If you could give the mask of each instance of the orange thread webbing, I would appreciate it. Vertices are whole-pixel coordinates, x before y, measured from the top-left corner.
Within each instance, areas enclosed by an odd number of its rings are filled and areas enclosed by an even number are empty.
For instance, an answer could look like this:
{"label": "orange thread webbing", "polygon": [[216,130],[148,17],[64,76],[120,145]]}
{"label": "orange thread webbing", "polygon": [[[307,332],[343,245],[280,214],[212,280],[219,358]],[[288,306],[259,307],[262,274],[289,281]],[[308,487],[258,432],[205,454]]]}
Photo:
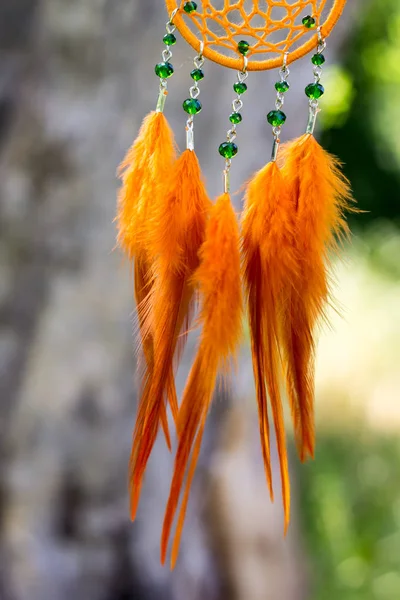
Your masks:
{"label": "orange thread webbing", "polygon": [[[243,57],[237,53],[237,44],[241,36],[245,39],[251,38],[251,54],[249,54],[248,70],[265,70],[282,66],[285,53],[288,55],[287,60],[288,64],[302,57],[317,46],[317,32],[310,37],[310,31],[301,24],[301,16],[312,15],[322,27],[322,36],[327,38],[343,12],[347,0],[273,0],[224,0],[222,8],[215,8],[216,0],[197,0],[198,8],[195,12],[188,15],[183,11],[184,0],[166,0],[167,9],[170,16],[175,9],[179,9],[174,19],[174,23],[186,41],[198,51],[202,40],[204,44],[203,56],[224,66],[239,70],[243,68]],[[332,3],[331,11],[325,22],[322,22],[322,14],[325,7]],[[273,42],[270,37],[279,31],[283,34],[279,42]],[[274,9],[283,9],[287,12],[280,18],[275,18]],[[260,60],[254,57],[271,53],[274,57]],[[186,19],[190,19],[198,33],[198,36],[192,31]],[[237,58],[223,54],[221,50],[233,52]],[[218,34],[211,30],[210,25],[221,32]],[[299,46],[303,37],[308,37],[307,41]]]}

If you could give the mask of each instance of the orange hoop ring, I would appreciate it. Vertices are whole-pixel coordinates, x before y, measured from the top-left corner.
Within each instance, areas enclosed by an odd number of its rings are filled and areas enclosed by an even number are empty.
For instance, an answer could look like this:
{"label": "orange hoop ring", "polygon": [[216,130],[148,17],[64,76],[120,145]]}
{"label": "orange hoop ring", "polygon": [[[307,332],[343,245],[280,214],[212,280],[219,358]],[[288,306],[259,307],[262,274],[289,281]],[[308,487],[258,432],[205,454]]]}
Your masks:
{"label": "orange hoop ring", "polygon": [[[200,49],[201,42],[191,30],[185,20],[184,15],[188,16],[183,10],[181,1],[177,0],[165,0],[169,16],[175,11],[177,11],[173,21],[183,38],[198,52]],[[203,52],[204,57],[223,66],[237,70],[242,70],[244,62],[243,57],[233,58],[225,55],[211,48],[206,43]],[[333,6],[325,22],[321,26],[321,33],[324,38],[328,37],[337,23],[344,10],[347,0],[334,0]],[[279,56],[274,58],[263,60],[248,60],[247,71],[259,71],[268,70],[281,67],[283,63],[283,55],[286,53],[282,53],[282,57]],[[287,53],[287,58],[286,63],[289,64],[301,58],[316,48],[318,41],[318,33],[294,51]],[[283,6],[279,2],[278,5]]]}

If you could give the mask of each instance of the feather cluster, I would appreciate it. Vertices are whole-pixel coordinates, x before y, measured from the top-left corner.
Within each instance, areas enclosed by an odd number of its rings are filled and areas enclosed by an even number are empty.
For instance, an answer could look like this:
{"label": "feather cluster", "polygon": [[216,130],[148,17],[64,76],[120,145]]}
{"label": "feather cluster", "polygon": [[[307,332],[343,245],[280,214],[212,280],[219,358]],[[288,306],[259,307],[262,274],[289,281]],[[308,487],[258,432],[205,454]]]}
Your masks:
{"label": "feather cluster", "polygon": [[[161,561],[165,562],[174,520],[178,516],[172,547],[171,566],[177,560],[190,489],[198,460],[205,426],[218,376],[226,376],[241,339],[243,310],[242,281],[249,320],[262,452],[268,488],[273,499],[269,411],[271,411],[280,462],[282,494],[286,531],[290,516],[290,487],[281,384],[286,384],[299,454],[302,460],[314,455],[314,381],[316,332],[330,302],[330,256],[349,232],[343,214],[352,208],[350,188],[337,160],[322,149],[310,134],[284,146],[279,164],[271,162],[254,176],[248,185],[241,223],[241,233],[229,195],[224,194],[212,205],[207,195],[196,154],[188,149],[177,159],[171,131],[162,113],[153,113],[145,119],[140,134],[121,166],[122,187],[118,204],[118,242],[130,259],[134,260],[135,286],[139,325],[139,344],[145,360],[131,454],[129,478],[132,520],[136,517],[146,467],[161,423],[169,448],[171,444],[167,415],[168,403],[176,426],[178,445],[161,538]],[[197,301],[200,306],[198,322],[201,332],[197,353],[179,407],[175,389],[174,374],[192,323]]]}
{"label": "feather cluster", "polygon": [[271,404],[281,468],[282,494],[285,516],[285,527],[288,523],[290,508],[290,490],[285,433],[280,387],[282,368],[279,344],[280,311],[286,300],[291,279],[297,274],[298,265],[293,244],[294,234],[294,219],[293,200],[289,193],[288,185],[276,163],[271,162],[255,176],[248,186],[246,202],[242,220],[243,238],[243,265],[250,329],[254,372],[259,415],[260,435],[266,475],[271,495],[273,495],[270,459],[270,450],[267,394]]}
{"label": "feather cluster", "polygon": [[190,486],[198,459],[205,423],[219,371],[226,372],[229,365],[229,358],[233,356],[240,340],[242,327],[242,297],[240,271],[239,230],[237,220],[228,194],[223,194],[216,202],[211,210],[205,240],[200,252],[200,265],[193,277],[193,282],[200,290],[201,304],[200,323],[202,327],[202,332],[198,351],[184,391],[178,418],[178,431],[179,441],[170,493],[166,511],[162,535],[162,562],[165,561],[168,542],[173,521],[178,505],[188,462],[189,470],[172,552],[171,565],[175,565],[188,499]]}
{"label": "feather cluster", "polygon": [[272,496],[268,410],[268,398],[271,406],[280,461],[283,503],[286,530],[290,514],[290,492],[284,422],[281,399],[281,382],[285,380],[293,420],[296,442],[301,460],[314,456],[315,439],[314,422],[314,384],[316,333],[317,327],[326,317],[326,309],[330,302],[330,253],[337,251],[343,238],[349,234],[343,213],[351,209],[351,195],[349,183],[341,172],[339,163],[320,146],[312,135],[306,135],[284,146],[279,166],[272,162],[255,175],[248,186],[242,225],[243,276],[246,290],[262,449],[268,485]]}
{"label": "feather cluster", "polygon": [[[165,189],[154,206],[152,217],[149,221],[150,252],[153,268],[152,273],[154,282],[150,295],[150,310],[146,320],[150,323],[144,328],[153,330],[154,351],[151,377],[140,399],[137,422],[141,427],[135,429],[130,467],[131,507],[131,517],[135,517],[137,509],[144,472],[156,438],[159,424],[166,413],[166,382],[173,382],[174,368],[182,351],[187,332],[190,326],[196,295],[196,285],[192,278],[199,264],[199,250],[204,240],[207,218],[211,204],[202,181],[199,163],[193,151],[186,150],[175,163]],[[178,407],[173,384],[170,384],[170,404],[175,421]]]}
{"label": "feather cluster", "polygon": [[[129,259],[134,261],[134,272],[135,278],[134,291],[137,309],[139,332],[138,346],[144,353],[144,373],[142,374],[140,388],[143,395],[148,388],[154,364],[154,333],[150,317],[150,299],[154,281],[154,272],[150,250],[150,229],[149,225],[154,209],[163,193],[163,186],[176,159],[176,149],[173,133],[164,115],[158,112],[152,112],[144,119],[137,138],[127,153],[118,170],[122,183],[118,199],[117,214],[117,242]],[[162,423],[168,447],[171,447],[170,436],[166,414],[162,414]],[[176,396],[174,382],[171,377],[168,387],[172,404]],[[139,433],[142,421],[137,421],[136,429]]]}
{"label": "feather cluster", "polygon": [[287,387],[294,425],[296,442],[301,460],[314,456],[315,439],[314,424],[315,330],[326,317],[326,309],[330,302],[330,255],[338,251],[341,241],[350,233],[344,218],[345,212],[351,210],[352,197],[349,183],[340,170],[340,163],[319,145],[312,135],[305,135],[283,147],[282,158],[284,162],[283,173],[288,184],[295,211],[295,225],[293,242],[297,255],[298,269],[293,278],[291,288],[282,311],[282,346],[285,358]]}
{"label": "feather cluster", "polygon": [[281,397],[281,381],[285,380],[291,409],[297,447],[301,460],[314,455],[315,438],[314,423],[314,384],[316,332],[318,324],[326,318],[326,309],[330,301],[330,258],[332,251],[338,251],[341,240],[349,233],[343,214],[351,208],[351,195],[349,183],[341,172],[339,163],[320,146],[312,135],[306,135],[284,146],[279,166],[272,162],[254,176],[248,187],[242,226],[243,275],[246,289],[254,372],[259,415],[261,442],[267,480],[272,495],[268,409],[268,399],[272,410],[281,470],[282,492],[286,529],[289,521],[290,493],[285,433]]}

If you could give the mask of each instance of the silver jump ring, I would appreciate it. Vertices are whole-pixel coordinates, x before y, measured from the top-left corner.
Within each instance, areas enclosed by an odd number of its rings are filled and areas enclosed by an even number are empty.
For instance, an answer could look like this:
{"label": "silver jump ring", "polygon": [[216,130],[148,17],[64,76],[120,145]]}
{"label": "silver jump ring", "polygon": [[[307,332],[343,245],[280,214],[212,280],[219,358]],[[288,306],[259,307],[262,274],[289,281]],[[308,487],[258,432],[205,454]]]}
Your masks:
{"label": "silver jump ring", "polygon": [[173,21],[175,17],[178,12],[179,9],[177,8],[175,9],[174,9],[170,16],[169,23],[173,24]]}

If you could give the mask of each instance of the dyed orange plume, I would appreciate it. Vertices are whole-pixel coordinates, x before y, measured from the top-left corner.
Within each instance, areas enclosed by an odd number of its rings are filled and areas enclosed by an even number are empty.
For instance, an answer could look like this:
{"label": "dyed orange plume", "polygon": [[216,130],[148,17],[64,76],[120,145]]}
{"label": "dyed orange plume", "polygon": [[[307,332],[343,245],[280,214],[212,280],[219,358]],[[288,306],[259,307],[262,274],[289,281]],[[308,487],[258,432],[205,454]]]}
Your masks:
{"label": "dyed orange plume", "polygon": [[122,186],[119,194],[117,216],[118,244],[131,260],[148,248],[148,222],[158,194],[163,193],[163,187],[170,174],[171,168],[176,158],[176,150],[172,131],[163,113],[157,112],[152,112],[144,119],[137,138],[127,153],[119,168],[119,175],[122,181]]}
{"label": "dyed orange plume", "polygon": [[218,372],[221,368],[226,372],[229,356],[235,353],[242,332],[242,299],[240,277],[240,260],[238,223],[228,194],[224,194],[216,202],[211,211],[206,233],[206,238],[200,252],[201,263],[193,278],[194,285],[198,286],[202,300],[200,319],[203,328],[199,348],[184,393],[178,419],[179,444],[175,461],[173,478],[164,521],[161,544],[161,559],[164,564],[172,525],[178,505],[187,465],[190,460],[188,477],[176,531],[171,562],[172,568],[176,562],[189,494],[189,490],[198,459],[206,419],[216,382]]}
{"label": "dyed orange plume", "polygon": [[154,258],[153,266],[154,280],[151,296],[151,312],[150,317],[153,329],[154,349],[154,363],[150,384],[145,390],[140,402],[144,419],[143,426],[135,432],[131,461],[131,518],[135,518],[145,469],[157,436],[160,419],[165,411],[165,392],[166,382],[173,376],[174,358],[178,358],[183,346],[193,311],[194,296],[195,289],[192,277],[199,264],[198,254],[205,237],[206,222],[211,203],[207,195],[201,176],[200,166],[194,152],[186,150],[174,165],[172,175],[164,195],[160,195],[154,207],[150,234],[151,242],[150,253]]}
{"label": "dyed orange plume", "polygon": [[284,421],[280,390],[280,379],[282,368],[279,346],[279,315],[289,284],[297,269],[297,263],[293,244],[294,208],[286,183],[280,170],[275,162],[271,162],[254,176],[248,187],[245,207],[242,219],[244,276],[250,325],[253,362],[259,415],[261,441],[266,475],[272,497],[272,487],[268,414],[267,403],[267,391],[271,403],[281,467],[282,494],[285,517],[285,531],[288,525],[290,510],[290,487]]}
{"label": "dyed orange plume", "polygon": [[295,228],[294,237],[299,263],[298,276],[293,278],[293,284],[282,312],[282,335],[287,371],[287,383],[298,449],[301,460],[314,455],[315,438],[314,425],[315,330],[318,323],[326,317],[325,313],[330,294],[329,285],[329,252],[337,251],[342,237],[348,235],[348,229],[344,217],[344,212],[351,209],[351,194],[349,183],[340,170],[338,161],[330,155],[318,144],[313,136],[307,134],[285,146],[283,150],[284,173],[295,209]]}
{"label": "dyed orange plume", "polygon": [[[176,152],[173,134],[164,115],[160,113],[152,112],[144,120],[138,136],[119,167],[119,174],[122,180],[122,186],[118,197],[117,224],[118,232],[117,243],[131,260],[135,260],[135,297],[137,306],[139,329],[138,347],[143,349],[145,361],[145,371],[142,376],[141,393],[148,387],[154,363],[153,328],[151,321],[150,296],[153,285],[152,261],[149,252],[149,219],[171,169],[176,156]],[[176,395],[173,381],[170,377],[168,384],[171,405],[177,411]],[[171,448],[166,411],[161,416],[167,444]],[[137,422],[137,428],[141,428],[143,421],[143,414]]]}
{"label": "dyed orange plume", "polygon": [[[151,313],[151,295],[153,287],[153,275],[149,268],[149,262],[145,257],[145,252],[138,256],[134,263],[135,295],[137,307],[139,331],[138,350],[143,352],[145,363],[140,372],[140,380],[139,393],[140,397],[145,396],[148,392],[154,367],[154,342],[152,330]],[[169,402],[175,423],[178,411],[178,404],[175,387],[173,373],[168,374],[167,384]],[[167,416],[167,412],[164,406],[160,417],[168,449],[172,450]],[[142,406],[142,411],[139,409],[138,415],[136,421],[135,433],[141,431],[143,424],[145,406]]]}
{"label": "dyed orange plume", "polygon": [[[139,340],[138,349],[142,349],[145,361],[145,365],[140,378],[141,382],[139,392],[141,396],[150,384],[154,363],[153,335],[151,333],[148,315],[150,306],[150,295],[153,285],[153,281],[152,274],[149,270],[149,264],[143,252],[135,261],[134,266],[135,296],[137,303],[137,308],[139,327]],[[177,417],[178,405],[173,377],[174,376],[170,376],[167,383],[169,392],[170,403],[175,422]],[[162,425],[168,449],[171,450],[171,443],[166,410],[161,415]],[[140,417],[137,422],[142,424],[143,417]]]}

